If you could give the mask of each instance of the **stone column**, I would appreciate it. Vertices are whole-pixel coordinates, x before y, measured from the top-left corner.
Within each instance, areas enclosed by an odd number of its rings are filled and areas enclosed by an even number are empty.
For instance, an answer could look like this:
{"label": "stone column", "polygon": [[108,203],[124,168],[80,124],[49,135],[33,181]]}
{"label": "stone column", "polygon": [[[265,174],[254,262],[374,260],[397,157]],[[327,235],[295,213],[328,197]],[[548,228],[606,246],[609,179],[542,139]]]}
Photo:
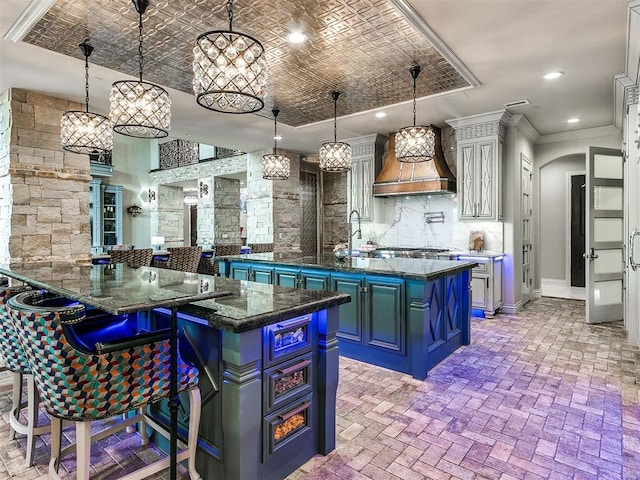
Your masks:
{"label": "stone column", "polygon": [[89,157],[63,151],[60,144],[60,121],[62,113],[67,110],[81,110],[83,105],[29,91],[15,88],[0,93],[0,262],[7,263],[30,261],[88,261],[90,257],[91,235],[88,197],[90,177]]}
{"label": "stone column", "polygon": [[262,155],[268,151],[249,153],[247,164],[247,243],[273,243],[275,252],[290,252],[301,253],[301,227],[300,182],[300,159],[298,155],[290,152],[278,151],[287,155],[291,162],[290,178],[286,180],[266,180],[262,178],[261,163]]}
{"label": "stone column", "polygon": [[347,189],[348,173],[331,173],[323,172],[323,205],[324,210],[323,223],[324,234],[323,237],[323,251],[332,251],[334,244],[348,241],[349,229],[347,221]]}
{"label": "stone column", "polygon": [[[214,244],[219,245],[240,245],[240,181],[236,179],[232,179],[220,177],[215,177],[213,188],[213,204],[212,213],[214,240]],[[198,221],[200,224],[200,217]]]}
{"label": "stone column", "polygon": [[154,223],[158,224],[155,235],[163,236],[165,241],[164,247],[173,247],[184,246],[184,234],[183,230],[184,216],[183,189],[180,187],[172,187],[158,184],[157,188],[155,210],[152,210],[152,232]]}

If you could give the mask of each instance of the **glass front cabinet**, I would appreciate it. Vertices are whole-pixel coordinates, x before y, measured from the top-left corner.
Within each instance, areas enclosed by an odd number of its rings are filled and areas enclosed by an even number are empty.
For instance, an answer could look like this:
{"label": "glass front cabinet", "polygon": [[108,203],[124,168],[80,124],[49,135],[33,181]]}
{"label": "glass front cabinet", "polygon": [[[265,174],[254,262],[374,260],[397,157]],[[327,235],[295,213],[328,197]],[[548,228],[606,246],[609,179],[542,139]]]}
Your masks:
{"label": "glass front cabinet", "polygon": [[120,185],[115,185],[103,184],[100,179],[95,178],[90,182],[89,201],[92,245],[91,250],[91,254],[99,254],[104,253],[114,246],[122,243],[122,193],[123,187]]}

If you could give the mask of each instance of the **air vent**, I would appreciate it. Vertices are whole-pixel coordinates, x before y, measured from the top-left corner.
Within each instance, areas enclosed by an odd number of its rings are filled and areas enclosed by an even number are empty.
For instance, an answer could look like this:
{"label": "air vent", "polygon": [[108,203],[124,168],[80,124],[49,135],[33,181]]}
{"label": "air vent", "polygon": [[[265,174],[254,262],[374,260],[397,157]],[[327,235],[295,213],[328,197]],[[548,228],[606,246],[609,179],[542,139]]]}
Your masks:
{"label": "air vent", "polygon": [[524,100],[515,101],[504,104],[505,107],[509,108],[513,108],[528,105],[530,104],[530,101],[526,99],[522,99]]}

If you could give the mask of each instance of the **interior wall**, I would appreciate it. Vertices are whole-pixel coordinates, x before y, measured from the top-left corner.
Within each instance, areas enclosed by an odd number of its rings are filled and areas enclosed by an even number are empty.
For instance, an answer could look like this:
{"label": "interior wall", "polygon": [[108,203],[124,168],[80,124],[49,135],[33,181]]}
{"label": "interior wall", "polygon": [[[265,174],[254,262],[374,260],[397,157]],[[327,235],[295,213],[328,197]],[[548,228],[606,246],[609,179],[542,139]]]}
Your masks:
{"label": "interior wall", "polygon": [[[122,204],[123,212],[122,216],[123,222],[123,238],[121,243],[132,245],[136,248],[150,248],[150,228],[151,212],[148,192],[150,187],[149,172],[152,167],[152,160],[157,157],[158,147],[157,140],[140,140],[114,133],[114,142],[112,158],[114,173],[113,177],[102,178],[103,183],[123,186]],[[139,216],[133,217],[127,212],[127,208],[135,204],[143,209]]]}
{"label": "interior wall", "polygon": [[576,154],[560,158],[544,166],[540,171],[541,193],[540,197],[541,237],[540,251],[541,259],[541,278],[566,281],[571,273],[566,270],[567,257],[566,253],[567,245],[570,240],[567,236],[567,226],[570,221],[570,212],[567,208],[567,197],[569,193],[568,172],[585,171],[585,155]]}

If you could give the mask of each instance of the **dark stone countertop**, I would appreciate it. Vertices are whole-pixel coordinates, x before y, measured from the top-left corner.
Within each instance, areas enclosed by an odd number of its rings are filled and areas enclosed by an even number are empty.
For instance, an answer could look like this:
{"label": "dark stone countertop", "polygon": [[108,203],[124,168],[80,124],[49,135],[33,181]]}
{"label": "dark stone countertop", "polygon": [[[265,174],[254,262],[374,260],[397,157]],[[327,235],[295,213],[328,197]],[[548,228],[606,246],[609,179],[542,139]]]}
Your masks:
{"label": "dark stone countertop", "polygon": [[317,263],[315,257],[304,257],[295,254],[279,253],[271,253],[249,254],[221,257],[216,257],[223,260],[243,262],[260,262],[271,263],[276,266],[305,267],[330,271],[339,272],[382,275],[422,281],[431,280],[473,268],[477,264],[472,261],[465,261],[438,259],[392,258],[387,259],[354,257],[345,259],[343,263],[337,264],[333,256],[325,256],[321,263]]}
{"label": "dark stone countertop", "polygon": [[124,264],[96,265],[85,265],[56,262],[35,262],[23,264],[0,265],[0,273],[29,284],[101,309],[115,314],[178,306],[180,311],[200,317],[211,326],[239,333],[271,324],[289,318],[336,306],[350,301],[350,295],[335,292],[311,291],[259,284],[206,275],[149,267],[130,267]]}

